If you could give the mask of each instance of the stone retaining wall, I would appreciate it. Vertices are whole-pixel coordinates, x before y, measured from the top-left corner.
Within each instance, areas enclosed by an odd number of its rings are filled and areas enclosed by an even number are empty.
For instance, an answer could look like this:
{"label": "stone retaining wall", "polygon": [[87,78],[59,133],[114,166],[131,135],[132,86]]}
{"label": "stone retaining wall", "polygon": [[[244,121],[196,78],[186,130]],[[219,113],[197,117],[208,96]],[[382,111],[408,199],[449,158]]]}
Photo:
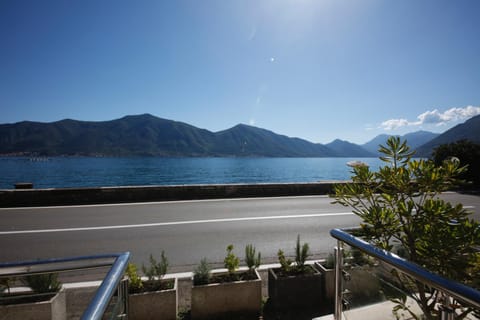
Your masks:
{"label": "stone retaining wall", "polygon": [[249,184],[192,185],[162,186],[105,187],[85,188],[26,189],[8,189],[0,190],[0,207],[52,206],[63,205],[75,205],[121,203],[185,200],[231,198],[258,197],[293,196],[329,194],[334,184],[341,182],[330,182],[306,183]]}

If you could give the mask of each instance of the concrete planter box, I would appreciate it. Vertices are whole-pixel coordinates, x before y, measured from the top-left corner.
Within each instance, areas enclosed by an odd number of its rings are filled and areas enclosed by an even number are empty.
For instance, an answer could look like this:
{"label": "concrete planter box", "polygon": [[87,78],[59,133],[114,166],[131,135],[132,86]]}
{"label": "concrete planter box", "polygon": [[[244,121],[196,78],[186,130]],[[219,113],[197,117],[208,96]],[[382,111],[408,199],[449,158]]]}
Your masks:
{"label": "concrete planter box", "polygon": [[16,320],[20,319],[25,320],[67,320],[66,311],[66,297],[65,290],[63,289],[49,300],[38,302],[4,305],[0,306],[0,318],[3,320]]}
{"label": "concrete planter box", "polygon": [[66,293],[66,299],[67,319],[71,320],[80,319],[89,304],[97,291],[99,287],[100,283],[99,281],[98,285],[88,284],[75,284],[71,285],[67,284],[65,285]]}
{"label": "concrete planter box", "polygon": [[[221,283],[213,283],[206,285],[192,286],[191,313],[192,319],[214,319],[236,314],[258,316],[261,309],[262,295],[261,291],[262,287],[262,281],[257,271],[255,270],[257,279],[253,280]],[[221,273],[213,273],[213,275]]]}
{"label": "concrete planter box", "polygon": [[319,271],[312,267],[311,267],[314,272],[313,274],[309,274],[283,277],[278,276],[274,269],[269,269],[268,278],[269,297],[272,304],[275,308],[280,309],[305,308],[313,308],[321,306],[325,304],[325,301],[323,285],[323,276]]}
{"label": "concrete planter box", "polygon": [[317,270],[318,270],[323,274],[324,288],[324,296],[326,300],[332,302],[334,301],[335,293],[335,269],[329,269],[324,266],[320,263],[316,261],[314,265]]}
{"label": "concrete planter box", "polygon": [[136,320],[162,319],[169,320],[176,320],[177,318],[178,294],[177,296],[178,281],[176,278],[174,284],[174,289],[134,294],[129,294],[129,298],[128,315],[129,319]]}

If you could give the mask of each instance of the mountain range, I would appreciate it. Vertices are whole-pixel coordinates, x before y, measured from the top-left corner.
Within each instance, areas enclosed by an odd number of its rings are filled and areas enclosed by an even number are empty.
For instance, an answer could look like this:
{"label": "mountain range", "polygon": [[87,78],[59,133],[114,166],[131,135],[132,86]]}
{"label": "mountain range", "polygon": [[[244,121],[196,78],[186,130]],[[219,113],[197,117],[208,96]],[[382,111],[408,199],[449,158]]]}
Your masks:
{"label": "mountain range", "polygon": [[[379,144],[384,144],[389,135],[379,135],[364,145],[359,145],[337,139],[325,145],[310,142],[304,139],[287,137],[262,128],[241,124],[223,131],[213,132],[184,123],[160,118],[148,114],[127,116],[120,119],[100,122],[80,121],[69,119],[48,123],[25,121],[12,124],[0,124],[0,155],[30,155],[53,156],[63,155],[128,156],[201,157],[213,156],[218,157],[376,157]],[[477,116],[441,134],[419,131],[402,136],[412,148],[417,149],[422,156],[428,156],[437,145],[463,139],[467,139],[480,143],[480,116]]]}

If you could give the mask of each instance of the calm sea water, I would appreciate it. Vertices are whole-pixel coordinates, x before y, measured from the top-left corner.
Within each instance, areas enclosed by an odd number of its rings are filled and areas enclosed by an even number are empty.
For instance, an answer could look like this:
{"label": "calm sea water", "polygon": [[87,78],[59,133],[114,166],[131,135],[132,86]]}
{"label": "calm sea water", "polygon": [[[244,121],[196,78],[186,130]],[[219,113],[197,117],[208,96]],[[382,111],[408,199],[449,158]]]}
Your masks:
{"label": "calm sea water", "polygon": [[[353,158],[152,158],[117,158],[60,157],[44,159],[14,158],[0,158],[0,189],[12,189],[17,182],[32,182],[35,188],[53,188],[103,186],[165,185],[202,184],[246,183],[313,182],[327,180],[346,180],[350,178],[350,168],[345,164],[349,161],[358,160]],[[359,160],[367,163],[373,168],[378,168],[380,164],[379,158],[363,158]]]}

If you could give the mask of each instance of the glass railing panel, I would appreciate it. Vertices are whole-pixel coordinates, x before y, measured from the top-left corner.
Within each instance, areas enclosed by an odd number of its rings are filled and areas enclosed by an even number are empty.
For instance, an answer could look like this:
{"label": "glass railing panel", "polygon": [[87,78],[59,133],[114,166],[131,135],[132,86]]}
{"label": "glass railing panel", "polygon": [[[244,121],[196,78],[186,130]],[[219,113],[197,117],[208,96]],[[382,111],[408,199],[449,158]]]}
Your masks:
{"label": "glass railing panel", "polygon": [[[480,315],[480,291],[467,285],[449,280],[432,273],[404,259],[393,253],[380,250],[357,236],[343,230],[333,230],[331,235],[339,240],[337,247],[341,248],[342,256],[337,255],[337,261],[342,262],[336,267],[341,270],[339,280],[336,284],[339,288],[337,292],[342,292],[336,298],[335,319],[359,319],[360,309],[370,308],[370,315],[375,314],[379,315],[387,313],[391,319],[478,319]],[[380,315],[377,319],[383,319]],[[357,310],[355,312],[346,310]]]}
{"label": "glass railing panel", "polygon": [[110,300],[102,318],[104,320],[113,320],[126,319],[128,311],[126,301],[128,293],[128,283],[126,279],[122,279],[117,291]]}
{"label": "glass railing panel", "polygon": [[378,261],[356,249],[347,245],[344,245],[344,265],[342,275],[344,286],[343,300],[344,309],[350,309],[362,307],[369,305],[378,303],[386,300],[383,291]]}
{"label": "glass railing panel", "polygon": [[[58,318],[52,314],[65,314],[59,318],[106,319],[118,319],[126,313],[127,308],[125,284],[121,281],[129,258],[129,253],[121,254],[81,257],[7,263],[0,263],[0,314],[5,315],[5,319],[42,318]],[[41,309],[36,310],[35,304],[42,305]],[[72,298],[67,299],[67,295]]]}

